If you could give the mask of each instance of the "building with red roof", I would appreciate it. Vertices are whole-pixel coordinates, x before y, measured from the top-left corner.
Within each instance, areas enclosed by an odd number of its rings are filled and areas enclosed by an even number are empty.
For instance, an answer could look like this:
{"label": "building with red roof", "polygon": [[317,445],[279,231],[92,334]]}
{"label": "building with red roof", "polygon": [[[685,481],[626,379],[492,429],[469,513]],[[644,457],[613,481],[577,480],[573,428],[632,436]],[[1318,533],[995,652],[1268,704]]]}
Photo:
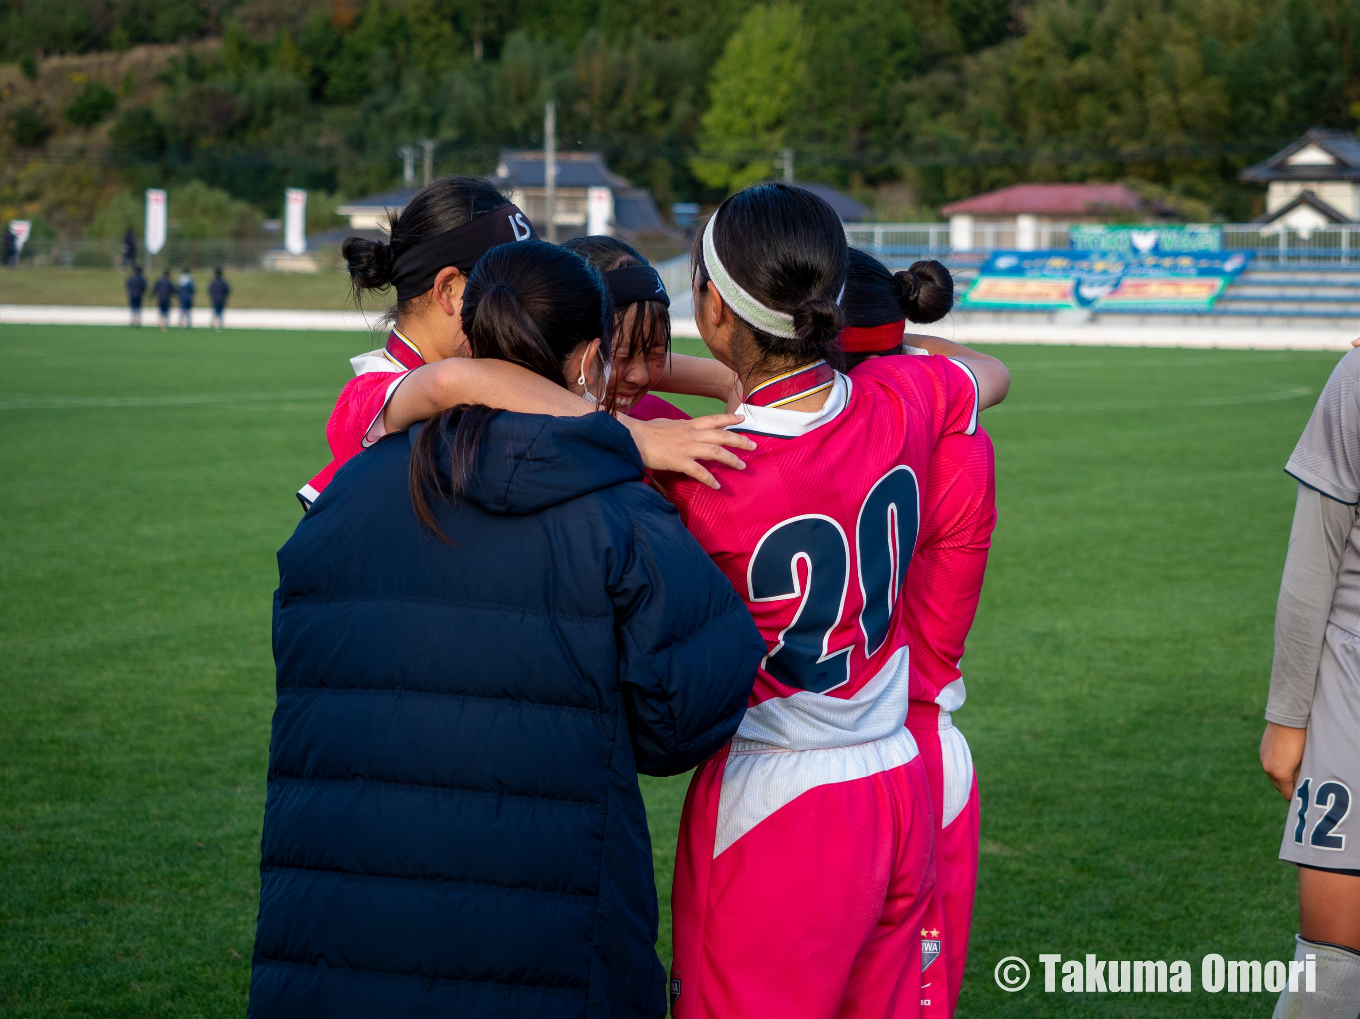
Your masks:
{"label": "building with red roof", "polygon": [[1037,250],[1052,246],[1049,237],[1065,236],[1072,223],[1119,221],[1146,217],[1163,218],[1171,211],[1149,202],[1128,186],[1115,183],[1025,183],[994,190],[943,206],[941,212],[950,219],[952,247],[958,251],[980,248],[1013,248],[1019,250]]}

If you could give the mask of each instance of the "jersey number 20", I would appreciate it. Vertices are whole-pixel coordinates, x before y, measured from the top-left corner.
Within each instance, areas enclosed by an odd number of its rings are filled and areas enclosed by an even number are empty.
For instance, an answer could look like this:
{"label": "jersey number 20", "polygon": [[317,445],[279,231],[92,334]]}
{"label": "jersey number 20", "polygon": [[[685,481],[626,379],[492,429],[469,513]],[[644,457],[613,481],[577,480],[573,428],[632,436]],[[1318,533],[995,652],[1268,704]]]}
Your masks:
{"label": "jersey number 20", "polygon": [[[771,528],[759,541],[748,565],[748,595],[751,602],[770,602],[801,598],[796,614],[766,658],[763,668],[788,686],[819,693],[834,689],[849,680],[849,659],[855,645],[831,649],[830,636],[842,617],[849,579],[850,543],[840,523],[825,515],[809,514],[789,518]],[[897,466],[878,479],[862,503],[856,525],[856,558],[863,605],[859,620],[867,658],[883,647],[919,533],[919,490],[915,473],[907,466]],[[806,590],[800,581],[799,562],[806,568]]]}

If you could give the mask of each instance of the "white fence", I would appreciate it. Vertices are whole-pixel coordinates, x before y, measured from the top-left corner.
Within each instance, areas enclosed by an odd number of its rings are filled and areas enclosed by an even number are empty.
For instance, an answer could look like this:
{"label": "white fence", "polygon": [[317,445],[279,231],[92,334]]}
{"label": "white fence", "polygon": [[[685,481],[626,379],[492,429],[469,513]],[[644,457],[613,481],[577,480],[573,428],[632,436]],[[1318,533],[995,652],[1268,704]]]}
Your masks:
{"label": "white fence", "polygon": [[[1348,224],[1303,231],[1258,224],[1221,224],[1225,250],[1252,250],[1258,263],[1360,266],[1360,224]],[[972,226],[969,246],[957,251],[952,243],[950,223],[858,223],[845,226],[848,241],[853,245],[885,256],[915,256],[952,257],[967,254],[977,259],[994,250],[1011,250],[1019,247],[1016,227],[1008,223],[977,223]],[[1032,250],[1067,250],[1070,246],[1067,222],[1040,223],[1034,226]]]}

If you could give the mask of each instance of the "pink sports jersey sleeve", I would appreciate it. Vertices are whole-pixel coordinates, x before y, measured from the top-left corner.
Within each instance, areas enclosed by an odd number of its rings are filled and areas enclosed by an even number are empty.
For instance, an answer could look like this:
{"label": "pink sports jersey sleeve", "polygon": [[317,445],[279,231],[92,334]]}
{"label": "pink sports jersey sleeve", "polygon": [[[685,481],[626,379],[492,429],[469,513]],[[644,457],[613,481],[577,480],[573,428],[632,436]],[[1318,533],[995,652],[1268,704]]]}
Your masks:
{"label": "pink sports jersey sleeve", "polygon": [[980,427],[974,435],[952,434],[940,440],[931,457],[922,512],[922,529],[915,554],[909,567],[904,593],[905,609],[903,620],[911,653],[912,700],[934,702],[944,688],[961,677],[959,664],[978,606],[996,517],[994,452],[990,438]]}
{"label": "pink sports jersey sleeve", "polygon": [[392,393],[409,372],[369,372],[357,376],[346,383],[339,396],[326,428],[327,439],[338,466],[359,453],[385,434],[381,427],[380,418]]}
{"label": "pink sports jersey sleeve", "polygon": [[972,435],[976,431],[979,411],[979,387],[973,372],[961,361],[939,355],[896,355],[875,358],[863,363],[852,372],[852,378],[886,384],[919,405],[930,424],[931,432],[929,439],[932,444],[944,436],[954,434]]}
{"label": "pink sports jersey sleeve", "polygon": [[667,401],[648,393],[634,403],[628,412],[629,416],[637,420],[645,421],[658,419],[689,420],[691,416]]}

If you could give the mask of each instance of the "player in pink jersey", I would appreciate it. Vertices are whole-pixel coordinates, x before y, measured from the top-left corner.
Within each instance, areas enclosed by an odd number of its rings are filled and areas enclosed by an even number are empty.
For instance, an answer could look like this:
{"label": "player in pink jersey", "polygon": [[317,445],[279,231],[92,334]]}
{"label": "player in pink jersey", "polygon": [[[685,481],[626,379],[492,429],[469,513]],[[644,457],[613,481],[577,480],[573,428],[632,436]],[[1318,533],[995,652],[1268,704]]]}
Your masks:
{"label": "player in pink jersey", "polygon": [[955,357],[884,358],[861,366],[852,379],[833,369],[848,259],[843,229],[826,203],[799,188],[768,183],[729,197],[706,226],[696,262],[695,309],[700,332],[717,359],[745,380],[742,431],[759,439],[740,479],[718,466],[719,491],[672,477],[665,486],[686,523],[745,599],[770,648],[737,739],[697,771],[687,796],[678,848],[673,899],[675,953],[671,991],[676,1019],[841,1016],[894,1017],[922,1015],[922,925],[933,893],[935,830],[925,766],[906,722],[910,694],[908,637],[901,594],[916,541],[931,452],[943,436],[975,431],[978,410],[1003,398],[1009,377],[998,361],[938,339],[931,344]]}
{"label": "player in pink jersey", "polygon": [[412,369],[462,353],[466,345],[460,321],[463,289],[469,272],[483,253],[498,244],[526,240],[535,236],[528,219],[488,179],[453,176],[436,181],[416,193],[401,210],[390,215],[388,242],[350,236],[342,245],[356,299],[366,290],[396,290],[397,303],[390,314],[395,321],[384,347],[350,359],[356,376],[343,387],[326,429],[333,461],[297,492],[305,508],[313,502],[344,462],[385,435],[384,412],[393,395]]}
{"label": "player in pink jersey", "polygon": [[[795,474],[815,475],[827,462],[865,487],[864,464],[855,462],[882,435],[858,435],[853,424],[895,422],[888,445],[893,463],[856,507],[843,491],[809,483],[799,495],[818,505],[841,500],[838,514],[799,514],[788,490],[782,510],[761,475],[734,479],[723,495],[753,502],[752,513],[829,521],[841,536],[847,570],[853,560],[858,585],[846,578],[836,626],[820,643],[803,641],[801,649],[845,666],[846,680],[808,700],[807,690],[780,688],[779,669],[770,665],[761,675],[769,683],[751,716],[772,715],[793,732],[791,748],[762,732],[701,772],[691,791],[675,891],[677,1015],[919,1014],[924,919],[937,817],[931,818],[929,776],[910,733],[902,730],[909,696],[920,691],[909,649],[924,640],[910,630],[901,551],[924,509],[922,551],[928,556],[931,533],[957,530],[942,525],[947,488],[928,485],[953,437],[931,438],[949,431],[947,387],[953,381],[955,405],[962,386],[966,424],[953,417],[953,431],[966,433],[975,413],[970,377],[933,357],[862,365],[849,383],[824,365],[773,379],[747,401],[769,420],[799,432],[769,446],[815,446],[794,451]],[[741,521],[706,510],[702,493],[684,503],[687,521],[744,594],[778,657],[790,646],[789,634],[813,607],[812,553],[795,552],[784,564],[794,597],[754,599],[753,537],[741,540]],[[774,862],[790,844],[850,881],[805,888]],[[983,376],[991,403],[999,396],[997,363],[932,337],[915,341],[960,356]],[[926,477],[925,504],[900,515],[894,487],[904,483]],[[832,415],[798,413],[822,393],[848,393],[860,389]],[[876,528],[860,526],[868,503],[870,525],[882,511],[880,555],[866,555],[861,538],[875,539]],[[800,723],[827,738],[813,750],[799,750]],[[846,641],[846,629],[866,635],[862,647],[827,653]],[[933,994],[926,1014],[944,1015],[950,999]],[[927,753],[940,757],[937,709]],[[727,361],[737,368],[730,336],[736,323],[728,313]],[[882,640],[873,655],[867,654],[870,621]],[[562,413],[581,412],[547,402],[532,409]],[[782,939],[766,929],[772,912],[778,917]],[[724,531],[737,536],[735,551],[723,549]],[[915,370],[918,360],[936,365],[924,378]],[[865,867],[873,872],[863,881],[848,879]],[[847,533],[855,536],[854,560],[849,557]],[[711,296],[722,320],[721,292]],[[761,383],[759,365],[746,378]],[[889,820],[897,838],[882,835]]]}
{"label": "player in pink jersey", "polygon": [[[979,810],[976,779],[967,742],[952,724],[951,713],[963,704],[964,690],[959,664],[977,608],[995,519],[994,459],[990,439],[980,427],[974,433],[943,436],[931,454],[922,507],[921,530],[902,594],[905,634],[910,653],[910,704],[907,723],[926,762],[937,827],[937,913],[923,933],[925,957],[923,1000],[933,999],[938,987],[946,990],[949,1015],[956,1007],[965,963],[977,875]],[[944,266],[934,261],[919,262],[895,274],[868,253],[852,250],[843,307],[847,323],[840,341],[852,368],[877,357],[924,351],[915,345],[931,339],[904,334],[907,320],[920,323],[938,320],[953,307],[953,280]]]}
{"label": "player in pink jersey", "polygon": [[[460,320],[463,288],[473,265],[490,248],[535,237],[525,215],[484,178],[447,177],[421,189],[391,221],[389,242],[352,237],[342,245],[357,298],[364,290],[396,289],[395,321],[384,347],[351,359],[356,375],[343,389],[326,428],[333,461],[297,493],[305,508],[311,505],[337,471],[349,459],[387,434],[462,402],[480,402],[522,412],[534,409],[523,402],[519,378],[505,363],[468,359]],[[648,467],[673,469],[710,482],[712,476],[696,461],[701,457],[739,463],[722,445],[742,445],[744,440],[720,431],[732,419],[722,416],[684,424],[635,422],[623,417]],[[585,378],[601,366],[575,365],[578,394],[590,393]]]}

